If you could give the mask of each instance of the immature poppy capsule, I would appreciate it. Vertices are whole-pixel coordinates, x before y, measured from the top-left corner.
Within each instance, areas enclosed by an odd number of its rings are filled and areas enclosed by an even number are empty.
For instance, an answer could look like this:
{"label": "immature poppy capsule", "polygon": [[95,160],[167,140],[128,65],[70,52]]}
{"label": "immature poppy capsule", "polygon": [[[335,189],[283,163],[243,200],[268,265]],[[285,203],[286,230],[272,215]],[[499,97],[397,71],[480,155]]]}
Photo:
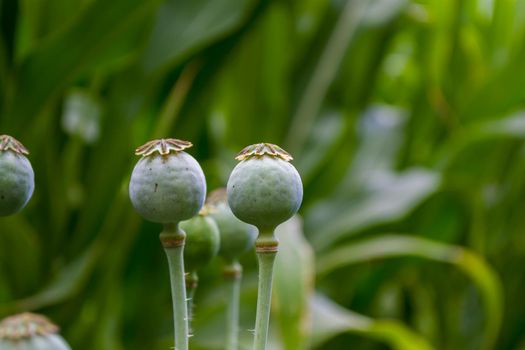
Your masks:
{"label": "immature poppy capsule", "polygon": [[293,216],[298,210],[302,202],[303,190],[301,178],[294,166],[289,163],[293,157],[277,145],[266,143],[260,143],[249,146],[242,150],[236,158],[240,162],[233,170],[228,181],[227,188],[228,202],[233,213],[244,222],[257,226],[260,231],[273,231],[275,227]]}
{"label": "immature poppy capsule", "polygon": [[199,212],[204,202],[206,191],[206,184],[203,172],[197,161],[190,155],[182,150],[193,146],[190,142],[173,139],[162,139],[151,141],[136,149],[136,154],[142,156],[134,168],[131,177],[129,188],[129,193],[132,204],[136,211],[147,220],[158,223],[176,223],[191,218]]}
{"label": "immature poppy capsule", "polygon": [[212,258],[216,256],[219,250],[220,241],[219,232],[217,225],[213,219],[207,216],[206,209],[203,209],[200,214],[180,223],[180,227],[186,234],[186,238],[184,250],[184,257],[185,271],[190,272],[196,271],[209,263]]}
{"label": "immature poppy capsule", "polygon": [[222,188],[212,192],[208,197],[206,205],[210,207],[210,216],[216,221],[220,234],[220,244],[219,255],[230,262],[235,261],[243,254],[253,247],[257,234],[257,229],[252,225],[250,225],[238,219],[232,212],[228,204],[226,189]]}
{"label": "immature poppy capsule", "polygon": [[26,156],[29,152],[21,143],[12,137],[7,135],[0,135],[0,216],[4,216],[11,215],[20,211],[27,203],[33,194],[34,188],[34,173],[30,163]]}
{"label": "immature poppy capsule", "polygon": [[30,313],[25,313],[8,317],[0,322],[0,350],[69,350],[71,349],[64,339],[58,333],[58,327],[49,321],[46,317]]}

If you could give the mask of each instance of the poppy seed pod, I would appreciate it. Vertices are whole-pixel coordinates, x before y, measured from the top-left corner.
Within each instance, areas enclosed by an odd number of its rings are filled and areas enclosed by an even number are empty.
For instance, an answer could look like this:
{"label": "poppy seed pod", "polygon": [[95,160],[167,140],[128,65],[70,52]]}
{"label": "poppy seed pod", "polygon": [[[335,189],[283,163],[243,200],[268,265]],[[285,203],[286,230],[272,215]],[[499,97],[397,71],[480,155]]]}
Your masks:
{"label": "poppy seed pod", "polygon": [[5,350],[68,350],[72,349],[58,333],[58,327],[43,316],[30,313],[25,313],[9,317],[0,322],[0,349]]}
{"label": "poppy seed pod", "polygon": [[228,205],[226,189],[222,188],[210,193],[206,205],[210,207],[210,215],[215,221],[219,229],[220,237],[220,244],[219,255],[230,262],[236,260],[254,246],[254,243],[257,236],[257,229],[252,225],[246,223],[238,219],[233,213]]}
{"label": "poppy seed pod", "polygon": [[301,204],[303,195],[302,181],[295,167],[288,162],[293,159],[288,153],[276,145],[265,143],[260,143],[249,146],[242,150],[236,158],[240,162],[233,170],[228,181],[227,188],[228,202],[232,211],[240,220],[256,226],[262,231],[273,231],[278,225],[292,217],[298,210]]}
{"label": "poppy seed pod", "polygon": [[219,250],[220,239],[219,234],[219,230],[214,220],[203,213],[180,223],[180,227],[186,234],[186,238],[184,250],[184,257],[185,271],[189,272],[198,270],[209,263],[212,258],[216,256]]}
{"label": "poppy seed pod", "polygon": [[34,188],[34,173],[30,163],[26,156],[29,152],[21,143],[12,137],[7,135],[0,135],[0,216],[5,216],[14,214],[20,211],[27,203],[33,194]]}
{"label": "poppy seed pod", "polygon": [[190,155],[182,150],[193,146],[190,142],[173,139],[152,140],[136,150],[136,154],[142,156],[135,166],[132,173],[129,188],[129,193],[132,204],[136,211],[147,220],[158,223],[176,223],[191,218],[199,212],[204,202],[206,191],[206,184],[203,172],[197,161]]}

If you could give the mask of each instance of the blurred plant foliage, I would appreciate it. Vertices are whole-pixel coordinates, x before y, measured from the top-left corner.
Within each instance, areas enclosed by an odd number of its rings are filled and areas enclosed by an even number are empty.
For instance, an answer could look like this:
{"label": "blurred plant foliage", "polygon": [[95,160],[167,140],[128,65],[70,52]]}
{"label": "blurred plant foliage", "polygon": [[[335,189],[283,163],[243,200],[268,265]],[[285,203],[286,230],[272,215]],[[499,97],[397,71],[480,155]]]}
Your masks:
{"label": "blurred plant foliage", "polygon": [[[194,142],[191,152],[203,165],[210,190],[224,185],[235,162],[233,157],[244,145],[264,141],[280,144],[292,153],[304,180],[305,197],[300,216],[280,228],[281,252],[277,263],[272,320],[271,346],[275,349],[514,349],[525,347],[523,328],[525,278],[519,270],[525,259],[525,110],[525,2],[518,0],[427,1],[389,0],[111,0],[0,0],[0,132],[15,136],[29,148],[36,175],[36,191],[24,213],[0,220],[0,316],[27,309],[46,313],[58,323],[75,350],[166,349],[171,346],[171,313],[167,266],[158,238],[160,227],[142,221],[131,208],[126,192],[135,147],[154,137],[176,137]],[[201,275],[191,342],[192,349],[222,349],[225,293],[221,279],[222,261],[216,260]],[[253,253],[245,256],[240,336],[247,349],[251,342],[256,295],[256,267]]]}

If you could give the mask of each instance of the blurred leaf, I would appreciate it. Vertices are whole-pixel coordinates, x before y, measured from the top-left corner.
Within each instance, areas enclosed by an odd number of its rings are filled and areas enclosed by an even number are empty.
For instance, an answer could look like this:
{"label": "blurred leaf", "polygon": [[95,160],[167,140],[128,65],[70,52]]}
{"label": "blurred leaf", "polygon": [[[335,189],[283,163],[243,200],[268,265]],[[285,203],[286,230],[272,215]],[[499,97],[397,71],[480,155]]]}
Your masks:
{"label": "blurred leaf", "polygon": [[[41,263],[42,255],[41,246],[38,235],[34,228],[20,215],[16,215],[6,218],[2,218],[1,222],[0,239],[0,265],[5,268],[0,270],[4,276],[9,276],[11,283],[8,285],[2,285],[0,289],[6,288],[6,292],[17,294],[20,293],[28,293],[38,286],[42,262]],[[5,299],[0,299],[0,302],[5,302]]]}
{"label": "blurred leaf", "polygon": [[397,16],[407,5],[410,2],[406,0],[373,0],[368,3],[364,13],[363,20],[363,24],[366,26],[377,27],[383,25]]}
{"label": "blurred leaf", "polygon": [[[133,0],[116,0],[108,2],[104,0],[93,0],[70,27],[45,41],[28,54],[21,64],[18,73],[18,84],[15,91],[11,114],[12,118],[17,118],[18,125],[27,125],[30,118],[34,118],[51,99],[55,98],[60,91],[80,75],[94,67],[100,58],[106,54],[106,50],[112,46],[115,41],[120,41],[128,35],[128,30],[141,23],[156,9],[160,0],[147,1]],[[97,25],[92,25],[95,18]]]}
{"label": "blurred leaf", "polygon": [[168,0],[157,11],[157,20],[143,58],[143,67],[148,74],[179,62],[194,51],[207,46],[212,42],[223,37],[229,32],[237,28],[245,17],[248,11],[254,5],[254,0],[218,0],[212,1],[196,0],[192,1]]}
{"label": "blurred leaf", "polygon": [[277,227],[276,235],[280,242],[275,265],[273,294],[274,318],[279,323],[280,335],[284,344],[284,349],[293,350],[307,349],[311,328],[311,318],[309,301],[314,291],[314,281],[315,275],[313,250],[303,236],[301,220],[297,216]]}
{"label": "blurred leaf", "polygon": [[483,301],[485,309],[485,327],[483,349],[492,349],[499,333],[502,319],[503,310],[502,287],[499,278],[493,270],[481,257],[466,249],[458,246],[444,244],[421,238],[397,235],[385,235],[380,237],[366,239],[339,247],[319,257],[317,266],[319,275],[324,275],[340,267],[367,262],[371,260],[409,256],[432,260],[450,264],[464,272],[474,283],[478,289]]}
{"label": "blurred leaf", "polygon": [[184,102],[198,72],[200,68],[200,64],[190,64],[185,67],[180,76],[172,87],[159,115],[156,125],[151,138],[159,138],[166,137],[167,133],[171,131],[179,115],[180,110]]}
{"label": "blurred leaf", "polygon": [[483,142],[492,142],[510,140],[514,139],[521,140],[525,139],[525,112],[521,111],[499,119],[471,123],[462,131],[457,134],[443,147],[438,155],[439,166],[449,165],[456,160],[461,153],[468,149],[476,146]]}
{"label": "blurred leaf", "polygon": [[340,334],[349,332],[380,341],[387,344],[394,350],[430,350],[434,349],[426,340],[412,331],[400,322],[393,320],[375,320],[343,308],[324,296],[317,294],[311,299],[311,305],[313,312],[314,323],[313,328],[314,345],[319,346],[331,338]]}
{"label": "blurred leaf", "polygon": [[508,60],[510,51],[514,24],[514,19],[516,15],[516,1],[493,1],[493,16],[491,36],[490,38],[493,51],[492,61],[495,66],[503,66]]}
{"label": "blurred leaf", "polygon": [[[430,30],[425,37],[428,42],[427,50],[424,53],[425,63],[423,67],[429,77],[429,87],[434,90],[439,90],[443,80],[450,76],[445,73],[448,68],[447,64],[454,49],[450,44],[450,37],[456,28],[452,26],[457,11],[456,2],[451,0],[444,0],[442,1],[429,3],[430,13],[432,16],[430,19]],[[436,93],[439,91],[432,91]]]}
{"label": "blurred leaf", "polygon": [[17,62],[24,58],[43,39],[67,29],[85,9],[91,0],[79,0],[75,1],[63,0],[53,0],[49,1],[33,0],[19,0],[20,8],[20,12],[19,21],[17,27],[17,39],[16,56]]}
{"label": "blurred leaf", "polygon": [[426,170],[420,169],[405,170],[400,176],[385,172],[377,172],[373,177],[369,177],[369,188],[362,194],[344,202],[331,200],[311,208],[307,214],[311,217],[309,221],[309,229],[312,233],[312,243],[317,252],[329,247],[333,244],[359,231],[371,226],[382,224],[402,219],[418,206],[422,202],[437,190],[440,184],[439,174]]}
{"label": "blurred leaf", "polygon": [[313,129],[308,141],[305,145],[305,151],[302,156],[295,160],[296,166],[300,173],[305,187],[310,183],[319,171],[324,171],[325,164],[331,160],[330,156],[339,145],[341,141],[346,135],[345,120],[344,116],[337,113],[330,113],[330,114],[318,120]]}
{"label": "blurred leaf", "polygon": [[389,171],[395,169],[398,156],[404,140],[404,129],[406,126],[407,115],[405,110],[393,106],[376,104],[368,107],[363,111],[359,119],[357,128],[359,147],[355,152],[355,157],[351,171],[351,176],[342,186],[350,190],[355,186],[359,187],[360,185],[369,181],[369,177],[373,175],[375,171]]}
{"label": "blurred leaf", "polygon": [[316,119],[321,109],[321,105],[325,98],[328,90],[342,62],[347,50],[355,36],[363,17],[365,6],[365,2],[361,0],[347,1],[343,9],[323,50],[315,68],[305,88],[292,119],[286,141],[286,146],[293,154],[297,154],[303,150],[304,144],[310,133]]}
{"label": "blurred leaf", "polygon": [[[280,143],[283,135],[292,101],[286,97],[294,85],[287,77],[294,70],[293,59],[293,51],[289,50],[290,41],[294,39],[289,21],[290,9],[284,2],[272,2],[244,36],[237,47],[233,50],[219,73],[216,86],[217,92],[213,98],[211,124],[212,132],[217,140],[217,146],[230,147],[235,154],[246,145],[264,140],[267,142]],[[233,159],[233,154],[225,154],[223,159],[225,163]],[[241,99],[238,91],[242,91]]]}
{"label": "blurred leaf", "polygon": [[45,287],[37,293],[26,298],[16,300],[0,305],[0,314],[19,312],[26,310],[33,310],[55,304],[61,302],[75,294],[83,286],[94,267],[100,252],[100,246],[95,245],[86,251],[81,256],[67,266],[60,270],[59,274]]}

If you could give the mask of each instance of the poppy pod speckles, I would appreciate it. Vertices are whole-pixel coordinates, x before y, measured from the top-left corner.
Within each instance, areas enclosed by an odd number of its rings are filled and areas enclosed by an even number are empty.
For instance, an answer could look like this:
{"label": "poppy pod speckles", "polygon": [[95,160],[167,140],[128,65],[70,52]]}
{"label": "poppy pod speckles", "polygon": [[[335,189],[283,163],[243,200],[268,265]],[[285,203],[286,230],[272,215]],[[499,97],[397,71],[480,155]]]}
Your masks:
{"label": "poppy pod speckles", "polygon": [[228,181],[227,189],[228,201],[232,211],[240,220],[258,227],[260,231],[273,231],[275,227],[293,216],[302,204],[303,190],[301,178],[294,166],[289,162],[293,157],[277,145],[262,143],[249,146],[242,150],[236,158],[241,161],[233,170]]}
{"label": "poppy pod speckles", "polygon": [[65,341],[58,333],[58,327],[52,323],[45,317],[40,315],[29,313],[24,313],[8,317],[0,321],[0,349],[5,350],[70,350],[69,346]]}
{"label": "poppy pod speckles", "polygon": [[132,173],[129,188],[129,195],[134,208],[141,216],[150,221],[160,223],[177,223],[195,216],[199,211],[204,203],[206,191],[206,182],[202,169],[196,160],[183,150],[192,146],[191,142],[173,139],[162,139],[151,141],[136,149],[136,154],[142,156],[135,166]]}
{"label": "poppy pod speckles", "polygon": [[12,137],[7,135],[0,135],[0,216],[5,216],[14,214],[20,211],[27,203],[33,194],[34,188],[34,173],[31,165],[26,156],[29,152],[21,143]]}

